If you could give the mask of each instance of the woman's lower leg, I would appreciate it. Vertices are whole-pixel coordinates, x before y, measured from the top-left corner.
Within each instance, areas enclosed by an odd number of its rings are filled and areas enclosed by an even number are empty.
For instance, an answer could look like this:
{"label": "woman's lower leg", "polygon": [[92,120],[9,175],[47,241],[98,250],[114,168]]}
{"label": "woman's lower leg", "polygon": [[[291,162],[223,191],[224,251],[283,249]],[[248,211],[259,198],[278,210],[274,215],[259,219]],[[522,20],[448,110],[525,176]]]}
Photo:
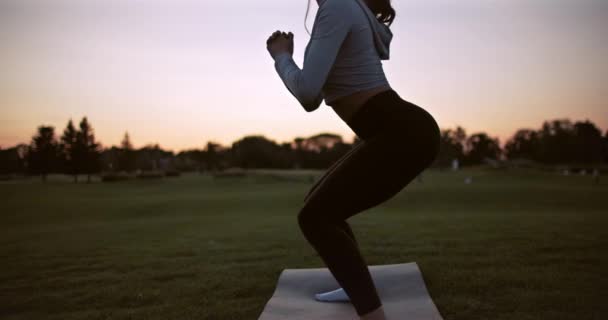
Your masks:
{"label": "woman's lower leg", "polygon": [[366,263],[360,252],[356,242],[339,224],[323,218],[323,214],[316,213],[312,214],[303,210],[298,217],[300,227],[305,237],[317,252],[337,281],[348,295],[358,314],[363,315],[375,310],[382,305]]}
{"label": "woman's lower leg", "polygon": [[[325,292],[320,292],[315,294],[315,299],[322,301],[328,302],[343,301],[350,301],[348,296],[342,288],[332,290]],[[341,221],[339,227],[343,229],[346,234],[350,237],[358,248],[358,243],[350,225],[345,221]]]}
{"label": "woman's lower leg", "polygon": [[380,306],[380,307],[366,314],[362,315],[360,315],[360,320],[387,320],[384,311],[383,306]]}
{"label": "woman's lower leg", "polygon": [[345,221],[343,220],[339,222],[338,226],[350,237],[357,247],[358,247],[358,243],[355,236],[353,231],[349,224]]}

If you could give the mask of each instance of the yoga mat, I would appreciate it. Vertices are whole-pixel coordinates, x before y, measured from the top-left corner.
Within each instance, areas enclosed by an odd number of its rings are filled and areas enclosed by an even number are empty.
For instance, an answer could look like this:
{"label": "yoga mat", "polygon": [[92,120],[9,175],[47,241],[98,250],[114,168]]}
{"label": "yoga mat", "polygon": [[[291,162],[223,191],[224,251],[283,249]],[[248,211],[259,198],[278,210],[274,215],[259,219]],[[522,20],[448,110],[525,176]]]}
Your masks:
{"label": "yoga mat", "polygon": [[[333,276],[327,268],[312,268],[308,269],[284,269],[280,274],[276,288],[272,296],[265,306],[258,320],[349,320],[358,319],[355,309],[350,302],[323,302],[315,300],[314,293],[331,291],[340,287]],[[368,266],[388,319],[429,320],[442,320],[441,316],[429,295],[420,271],[415,261],[409,263]]]}

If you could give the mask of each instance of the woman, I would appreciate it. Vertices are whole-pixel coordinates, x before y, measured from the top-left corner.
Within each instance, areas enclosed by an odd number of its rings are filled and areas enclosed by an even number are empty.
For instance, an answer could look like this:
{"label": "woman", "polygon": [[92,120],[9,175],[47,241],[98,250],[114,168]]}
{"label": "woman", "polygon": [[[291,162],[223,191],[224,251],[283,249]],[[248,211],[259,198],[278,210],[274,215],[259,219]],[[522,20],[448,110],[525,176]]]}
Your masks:
{"label": "woman", "polygon": [[274,60],[275,69],[287,88],[307,112],[316,111],[323,99],[354,132],[361,139],[347,154],[333,164],[310,190],[298,215],[298,223],[307,241],[312,245],[342,288],[329,293],[315,295],[319,301],[325,296],[330,300],[341,292],[350,300],[360,319],[386,319],[382,305],[365,261],[361,254],[353,233],[346,219],[360,212],[384,202],[395,195],[433,162],[439,150],[440,131],[435,119],[424,109],[403,99],[391,88],[384,74],[381,60],[389,60],[389,47],[392,36],[390,28],[396,14],[389,0],[317,0],[319,7],[314,23],[310,41],[306,48],[302,70],[293,61],[293,34],[277,31],[267,39],[267,49]]}

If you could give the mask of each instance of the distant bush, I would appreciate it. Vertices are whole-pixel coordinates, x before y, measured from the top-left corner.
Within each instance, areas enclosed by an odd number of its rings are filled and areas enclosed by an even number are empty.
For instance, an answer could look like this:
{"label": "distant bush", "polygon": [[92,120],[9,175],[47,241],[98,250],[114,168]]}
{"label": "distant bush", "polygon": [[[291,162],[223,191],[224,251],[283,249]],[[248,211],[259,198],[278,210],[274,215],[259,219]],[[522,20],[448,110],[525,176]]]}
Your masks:
{"label": "distant bush", "polygon": [[14,176],[12,175],[8,175],[8,174],[6,175],[0,175],[0,181],[4,181],[13,180],[14,178]]}
{"label": "distant bush", "polygon": [[232,167],[221,171],[217,171],[212,173],[212,176],[215,178],[238,177],[244,177],[248,174],[246,172],[243,168],[237,167]]}
{"label": "distant bush", "polygon": [[263,182],[298,182],[313,183],[315,179],[315,176],[311,174],[300,174],[299,172],[292,170],[271,170],[267,172],[262,171],[260,172],[255,172],[253,175],[256,181]]}
{"label": "distant bush", "polygon": [[165,175],[164,171],[161,171],[151,170],[149,171],[143,171],[137,174],[136,177],[136,178],[141,179],[159,179],[164,177]]}
{"label": "distant bush", "polygon": [[176,170],[166,170],[165,172],[165,176],[170,177],[179,177],[181,175],[180,171]]}
{"label": "distant bush", "polygon": [[111,182],[122,181],[130,179],[130,177],[127,173],[123,172],[111,172],[107,173],[101,174],[101,178],[102,182]]}

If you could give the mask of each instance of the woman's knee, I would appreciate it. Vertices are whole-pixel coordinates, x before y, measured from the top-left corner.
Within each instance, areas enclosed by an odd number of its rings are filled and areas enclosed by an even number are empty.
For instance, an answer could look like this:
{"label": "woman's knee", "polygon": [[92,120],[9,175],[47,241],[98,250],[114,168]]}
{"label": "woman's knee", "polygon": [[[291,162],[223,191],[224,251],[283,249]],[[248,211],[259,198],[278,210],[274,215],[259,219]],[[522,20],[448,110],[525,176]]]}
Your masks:
{"label": "woman's knee", "polygon": [[332,223],[330,219],[327,219],[330,213],[325,212],[317,207],[313,207],[310,201],[301,208],[297,216],[299,226],[302,231],[306,234],[319,234],[318,230]]}
{"label": "woman's knee", "polygon": [[305,233],[312,232],[319,223],[317,218],[314,213],[306,206],[305,206],[300,209],[300,210],[297,216],[298,222],[298,224],[301,230]]}

